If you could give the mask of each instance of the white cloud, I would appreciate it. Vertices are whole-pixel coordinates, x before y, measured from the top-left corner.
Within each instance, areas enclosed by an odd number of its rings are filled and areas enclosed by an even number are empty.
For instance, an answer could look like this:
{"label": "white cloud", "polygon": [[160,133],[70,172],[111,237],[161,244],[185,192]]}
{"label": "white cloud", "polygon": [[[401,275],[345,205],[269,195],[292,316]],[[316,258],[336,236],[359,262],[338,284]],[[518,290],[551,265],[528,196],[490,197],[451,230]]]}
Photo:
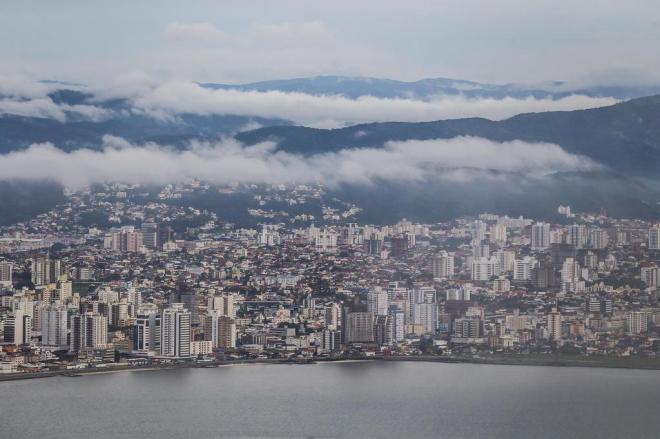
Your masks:
{"label": "white cloud", "polygon": [[18,100],[4,99],[0,100],[0,114],[10,114],[22,116],[54,119],[63,122],[66,120],[66,114],[62,108],[56,104],[49,98],[35,98],[37,99],[23,100]]}
{"label": "white cloud", "polygon": [[31,80],[23,76],[4,76],[0,75],[0,97],[13,98],[32,98],[45,97],[52,88],[48,85]]}
{"label": "white cloud", "polygon": [[105,136],[102,151],[84,149],[66,153],[49,143],[32,145],[25,150],[13,152],[0,156],[0,174],[7,179],[51,179],[72,187],[79,187],[97,182],[161,183],[178,182],[194,177],[214,183],[228,183],[233,182],[256,183],[320,182],[330,185],[345,183],[370,184],[381,179],[399,181],[422,181],[427,178],[459,179],[477,172],[510,172],[532,177],[544,176],[555,172],[588,170],[600,167],[587,158],[570,154],[553,144],[516,141],[500,143],[479,138],[463,137],[446,140],[391,142],[382,148],[350,149],[305,157],[276,150],[276,144],[267,143],[246,147],[231,139],[214,144],[194,142],[189,150],[181,151],[155,144],[133,145],[120,138]]}
{"label": "white cloud", "polygon": [[175,41],[202,42],[211,43],[222,42],[228,39],[228,35],[214,26],[213,24],[204,22],[197,22],[193,23],[172,23],[167,26],[164,35],[166,39]]}
{"label": "white cloud", "polygon": [[470,117],[483,117],[495,120],[501,120],[521,113],[530,112],[583,109],[611,105],[618,101],[612,98],[597,98],[579,95],[573,95],[554,100],[550,98],[539,99],[531,97],[521,99],[508,97],[502,99],[486,98],[472,99],[461,96],[436,96],[427,101],[399,98],[394,99],[365,96],[354,99],[336,95],[324,95],[320,96],[294,92],[270,91],[266,92],[219,89],[215,90],[204,88],[193,82],[171,81],[154,88],[134,100],[135,106],[139,109],[157,114],[164,111],[173,114],[189,113],[202,115],[221,114],[230,114],[290,120],[298,124],[319,127],[334,127],[352,123],[395,121],[413,122]]}
{"label": "white cloud", "polygon": [[9,114],[28,117],[44,118],[53,119],[62,122],[67,121],[67,113],[74,113],[79,115],[88,120],[95,121],[100,121],[112,117],[114,113],[110,110],[91,105],[78,105],[57,104],[47,97],[45,98],[26,99],[20,100],[0,99],[0,114]]}
{"label": "white cloud", "polygon": [[253,25],[245,32],[236,36],[236,40],[243,45],[253,47],[264,47],[271,48],[275,46],[286,47],[315,46],[325,44],[332,42],[333,38],[329,30],[323,22],[319,21],[310,21],[299,23],[278,23]]}

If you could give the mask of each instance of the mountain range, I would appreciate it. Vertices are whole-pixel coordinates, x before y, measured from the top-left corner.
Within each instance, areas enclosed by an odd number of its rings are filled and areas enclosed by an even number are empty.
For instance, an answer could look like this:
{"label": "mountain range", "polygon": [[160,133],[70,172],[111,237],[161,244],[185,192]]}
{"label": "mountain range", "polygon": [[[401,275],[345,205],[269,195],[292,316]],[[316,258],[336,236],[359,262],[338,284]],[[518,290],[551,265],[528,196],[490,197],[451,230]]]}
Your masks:
{"label": "mountain range", "polygon": [[[429,221],[486,210],[552,218],[559,203],[571,203],[577,209],[593,210],[604,209],[616,216],[660,217],[660,178],[660,87],[635,87],[619,86],[571,88],[567,83],[551,82],[528,86],[514,84],[496,85],[449,79],[430,79],[413,82],[368,78],[331,77],[327,76],[236,85],[202,84],[205,88],[266,91],[279,90],[319,95],[338,94],[352,98],[368,95],[386,98],[429,99],[436,95],[461,95],[473,98],[529,97],[559,99],[573,93],[597,97],[608,96],[625,101],[610,106],[583,110],[528,113],[497,121],[480,118],[470,118],[421,122],[399,122],[369,123],[334,129],[320,129],[298,126],[287,120],[231,115],[211,115],[179,114],[175,120],[156,118],[130,111],[132,103],[127,99],[100,100],[84,90],[62,88],[49,94],[50,99],[57,104],[74,105],[90,104],[110,111],[115,116],[95,121],[71,114],[66,121],[6,114],[0,116],[0,154],[23,149],[34,143],[50,142],[66,152],[82,148],[100,149],[104,135],[114,135],[135,143],[153,142],[178,148],[187,148],[191,139],[216,140],[230,135],[248,146],[267,141],[274,141],[278,150],[306,156],[356,148],[382,148],[390,141],[449,139],[461,136],[477,137],[499,142],[516,140],[557,144],[568,153],[586,157],[601,165],[603,169],[579,173],[557,173],[537,180],[513,173],[498,175],[499,184],[495,186],[481,176],[462,182],[450,182],[440,179],[418,183],[399,183],[384,181],[376,186],[344,184],[331,189],[334,194],[365,207],[363,219],[375,222],[396,220],[404,216]],[[25,205],[30,185],[25,184],[20,208],[30,215],[34,214],[34,207]],[[10,211],[14,204],[9,199],[3,209]],[[22,215],[12,215],[12,221],[20,219]],[[43,209],[48,203],[39,198]]]}

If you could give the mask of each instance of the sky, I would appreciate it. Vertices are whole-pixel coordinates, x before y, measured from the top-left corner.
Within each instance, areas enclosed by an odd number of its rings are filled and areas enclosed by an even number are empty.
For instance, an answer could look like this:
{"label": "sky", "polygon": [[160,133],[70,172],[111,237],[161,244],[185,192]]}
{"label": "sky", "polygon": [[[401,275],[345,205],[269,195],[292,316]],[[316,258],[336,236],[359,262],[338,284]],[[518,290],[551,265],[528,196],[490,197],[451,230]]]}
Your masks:
{"label": "sky", "polygon": [[430,77],[446,77],[498,83],[550,80],[586,81],[592,83],[657,83],[660,70],[660,2],[641,0],[612,1],[608,0],[552,1],[545,0],[377,1],[245,1],[133,1],[91,2],[82,0],[34,1],[4,1],[0,7],[0,74],[104,85],[141,74],[160,81],[181,80],[234,83],[325,74],[383,77],[408,80]]}
{"label": "sky", "polygon": [[[440,77],[492,83],[536,84],[550,80],[568,81],[558,88],[570,91],[590,85],[660,85],[660,2],[641,0],[582,0],[578,1],[520,0],[403,1],[199,0],[189,2],[164,0],[94,2],[79,0],[38,1],[27,0],[0,2],[0,115],[97,121],[139,115],[179,124],[181,115],[235,115],[282,119],[308,127],[331,128],[360,123],[392,121],[416,122],[471,117],[499,120],[527,112],[585,109],[615,104],[618,99],[573,93],[562,97],[470,97],[463,95],[402,96],[393,98],[371,96],[315,95],[289,91],[255,91],[203,88],[198,82],[235,83],[324,75],[366,76],[405,80]],[[195,142],[183,152],[158,144],[135,145],[108,132],[101,149],[86,148],[66,153],[50,141],[0,155],[0,173],[4,178],[51,179],[76,188],[97,181],[168,182],[196,176],[216,183],[281,181],[370,184],[384,178],[413,181],[436,176],[460,180],[472,176],[508,173],[537,179],[558,172],[599,169],[600,165],[587,158],[566,153],[559,145],[516,141],[500,143],[476,138],[385,143],[381,148],[351,149],[308,157],[280,152],[273,143],[247,147],[228,137],[212,144]],[[93,97],[78,106],[55,102],[49,94],[60,85],[40,80],[63,81],[87,91]],[[123,98],[127,105],[116,111],[103,106],[104,99]],[[142,163],[154,164],[147,173]]]}

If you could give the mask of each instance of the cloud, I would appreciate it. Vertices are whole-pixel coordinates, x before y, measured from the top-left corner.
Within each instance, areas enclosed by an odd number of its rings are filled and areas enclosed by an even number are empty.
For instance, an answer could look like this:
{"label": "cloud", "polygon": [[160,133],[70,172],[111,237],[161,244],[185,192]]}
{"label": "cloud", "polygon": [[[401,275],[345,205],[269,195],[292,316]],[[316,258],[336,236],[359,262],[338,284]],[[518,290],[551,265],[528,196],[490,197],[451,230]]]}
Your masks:
{"label": "cloud", "polygon": [[487,98],[472,99],[461,96],[436,96],[427,101],[401,98],[383,98],[364,96],[354,99],[336,95],[312,95],[296,92],[270,91],[243,91],[232,89],[209,89],[192,82],[172,81],[156,87],[133,101],[138,109],[154,114],[158,111],[174,114],[188,113],[204,115],[229,114],[285,119],[302,125],[320,127],[334,127],[352,123],[395,121],[413,122],[470,117],[483,117],[495,120],[501,120],[521,113],[532,112],[583,109],[611,105],[618,101],[612,98],[598,98],[579,95],[573,95],[558,99],[529,97],[520,99],[511,97],[501,99]]}
{"label": "cloud", "polygon": [[253,25],[244,33],[237,35],[237,41],[246,46],[254,47],[258,46],[271,48],[279,46],[286,47],[315,46],[332,42],[332,36],[329,30],[323,22],[319,21],[310,21],[299,23],[277,23]]}
{"label": "cloud", "polygon": [[[51,82],[42,82],[33,80],[23,76],[0,76],[0,115],[7,114],[30,117],[53,119],[62,122],[66,122],[69,116],[77,116],[90,121],[99,121],[108,119],[115,115],[113,111],[94,105],[81,104],[71,105],[54,102],[49,95],[59,89],[64,89],[90,92],[84,86]],[[141,90],[145,90],[144,86]]]}
{"label": "cloud", "polygon": [[228,35],[214,26],[213,24],[204,22],[195,22],[193,23],[172,23],[167,26],[164,33],[165,38],[169,40],[176,41],[201,42],[211,43],[227,41]]}
{"label": "cloud", "polygon": [[[530,97],[522,98],[471,98],[461,95],[442,95],[419,98],[412,97],[384,98],[366,95],[355,98],[338,95],[314,95],[301,92],[275,91],[252,91],[233,89],[211,89],[190,81],[161,81],[145,73],[136,71],[121,76],[102,87],[72,87],[92,95],[87,105],[69,105],[56,103],[47,95],[62,85],[36,83],[22,78],[0,78],[0,113],[53,119],[63,122],[75,115],[94,122],[127,114],[123,112],[116,113],[103,108],[103,101],[110,99],[125,99],[132,112],[161,120],[176,122],[180,114],[213,115],[235,115],[288,120],[300,125],[322,128],[332,128],[358,123],[397,121],[414,122],[471,117],[482,117],[494,120],[501,120],[520,113],[593,108],[617,103],[617,99],[606,97],[592,97],[574,94],[559,99]],[[282,29],[268,31],[285,34],[303,32],[299,29],[293,31],[286,26]],[[313,35],[322,32],[311,24],[305,32]]]}
{"label": "cloud", "polygon": [[22,76],[4,76],[0,75],[0,97],[16,99],[23,98],[41,98],[46,97],[49,92],[53,91],[55,85],[41,83]]}
{"label": "cloud", "polygon": [[542,177],[556,172],[592,170],[600,167],[588,158],[570,154],[553,144],[516,141],[500,143],[480,138],[467,137],[422,141],[390,142],[381,148],[348,149],[333,153],[318,154],[306,157],[277,150],[274,143],[268,142],[248,147],[229,139],[216,143],[193,142],[188,150],[179,150],[155,144],[135,145],[117,137],[105,136],[103,150],[82,149],[66,153],[49,143],[35,144],[24,150],[13,152],[0,156],[0,174],[6,179],[51,179],[71,187],[82,187],[96,182],[163,183],[179,182],[194,177],[213,183],[223,184],[235,182],[250,183],[323,183],[333,186],[345,183],[358,184],[371,184],[380,180],[401,181],[423,181],[430,178],[463,179],[475,173],[515,173],[530,177]]}
{"label": "cloud", "polygon": [[66,119],[66,114],[63,109],[49,98],[35,98],[37,99],[23,100],[18,100],[4,99],[0,100],[0,114],[9,114],[21,116],[43,118],[49,118],[64,122]]}
{"label": "cloud", "polygon": [[96,122],[110,118],[114,115],[113,111],[91,105],[78,105],[57,104],[48,97],[40,98],[19,100],[5,99],[0,99],[0,114],[9,114],[28,117],[43,118],[53,119],[62,122],[66,122],[68,117],[68,113],[81,116],[85,119]]}

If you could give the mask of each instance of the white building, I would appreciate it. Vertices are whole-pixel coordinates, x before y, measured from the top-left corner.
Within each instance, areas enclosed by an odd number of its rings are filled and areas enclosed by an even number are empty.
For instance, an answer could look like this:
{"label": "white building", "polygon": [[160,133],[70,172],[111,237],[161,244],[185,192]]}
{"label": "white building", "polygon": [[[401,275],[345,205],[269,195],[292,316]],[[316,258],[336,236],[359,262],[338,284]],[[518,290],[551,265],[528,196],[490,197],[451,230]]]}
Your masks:
{"label": "white building", "polygon": [[58,303],[55,303],[48,306],[42,311],[40,324],[41,322],[42,345],[59,349],[66,349],[68,345],[68,312],[66,308]]}
{"label": "white building", "polygon": [[207,303],[209,311],[217,311],[221,315],[225,315],[234,318],[236,314],[235,313],[235,299],[234,295],[230,294],[225,294],[221,295],[210,296]]}
{"label": "white building", "polygon": [[660,226],[658,225],[657,225],[649,229],[648,236],[648,248],[654,250],[660,250]]}
{"label": "white building", "polygon": [[161,315],[156,311],[137,316],[134,329],[133,346],[133,350],[137,352],[154,355],[160,353],[161,339]]}
{"label": "white building", "polygon": [[550,224],[542,222],[538,222],[532,226],[531,233],[531,251],[542,251],[547,249],[550,245]]}
{"label": "white building", "polygon": [[388,310],[389,304],[388,295],[387,291],[380,287],[375,287],[367,293],[367,299],[368,311],[376,315],[388,315]]}
{"label": "white building", "polygon": [[648,329],[649,313],[645,312],[628,312],[625,318],[625,322],[626,332],[632,334],[639,334],[647,331]]}
{"label": "white building", "polygon": [[499,263],[496,257],[486,258],[483,257],[474,259],[472,263],[471,279],[477,281],[487,281],[491,278],[500,274]]}
{"label": "white building", "polygon": [[176,358],[186,358],[190,357],[191,330],[191,313],[186,309],[182,303],[173,303],[170,307],[163,310],[161,325],[161,355]]}
{"label": "white building", "polygon": [[433,261],[433,278],[443,278],[452,279],[454,276],[454,255],[446,252],[447,251],[443,251],[434,256]]}
{"label": "white building", "polygon": [[220,314],[218,311],[212,311],[205,318],[204,330],[206,338],[211,340],[213,349],[230,349],[236,347],[236,327],[235,320],[228,316]]}
{"label": "white building", "polygon": [[586,226],[579,224],[574,224],[569,226],[568,225],[567,234],[568,243],[573,245],[576,248],[580,248],[584,247],[587,242],[587,238],[588,238]]}
{"label": "white building", "polygon": [[537,261],[534,257],[526,256],[522,259],[515,260],[514,268],[514,272],[513,279],[517,281],[530,281],[532,278],[532,273]]}

